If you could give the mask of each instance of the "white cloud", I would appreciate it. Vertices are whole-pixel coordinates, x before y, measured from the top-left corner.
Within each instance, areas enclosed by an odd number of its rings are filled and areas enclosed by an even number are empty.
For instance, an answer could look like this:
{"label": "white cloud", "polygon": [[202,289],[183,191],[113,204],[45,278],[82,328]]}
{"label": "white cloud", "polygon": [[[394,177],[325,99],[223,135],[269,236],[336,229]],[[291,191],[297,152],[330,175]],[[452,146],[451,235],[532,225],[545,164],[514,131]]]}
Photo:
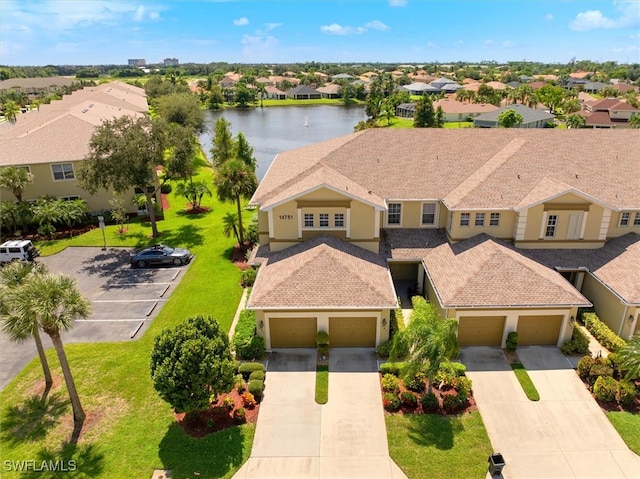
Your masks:
{"label": "white cloud", "polygon": [[437,48],[437,44],[433,43],[435,42],[429,41],[426,46],[429,48]]}
{"label": "white cloud", "polygon": [[407,2],[406,0],[389,0],[389,5],[392,7],[402,7],[406,6]]}
{"label": "white cloud", "polygon": [[502,42],[502,46],[507,48],[512,47],[516,44],[510,40],[505,40],[507,41]]}
{"label": "white cloud", "polygon": [[355,28],[350,26],[343,26],[336,23],[328,25],[321,25],[320,29],[322,33],[334,35],[347,35],[360,34],[365,33],[366,29],[359,27]]}
{"label": "white cloud", "polygon": [[258,60],[263,61],[271,57],[277,48],[279,42],[274,36],[270,35],[265,36],[251,35],[244,34],[241,41],[243,48],[243,56],[248,60]]}
{"label": "white cloud", "polygon": [[386,31],[390,30],[389,26],[378,20],[372,20],[360,27],[344,26],[337,23],[333,23],[329,25],[322,25],[320,29],[322,33],[333,35],[357,35],[365,33],[369,30]]}
{"label": "white cloud", "polygon": [[244,26],[249,24],[249,21],[247,17],[240,17],[242,18],[235,19],[233,20],[233,24],[236,26]]}
{"label": "white cloud", "polygon": [[552,14],[549,14],[545,15],[544,19],[548,21],[550,21],[554,20],[554,16]]}
{"label": "white cloud", "polygon": [[270,31],[274,29],[282,26],[284,24],[280,23],[267,23],[266,26],[268,31]]}
{"label": "white cloud", "polygon": [[490,39],[488,39],[484,41],[484,45],[493,45],[494,43],[494,41]]}
{"label": "white cloud", "polygon": [[365,27],[369,29],[377,30],[382,31],[388,31],[389,27],[385,24],[382,22],[378,20],[374,20],[365,24]]}
{"label": "white cloud", "polygon": [[617,11],[617,18],[609,18],[603,14],[600,10],[590,10],[578,13],[575,19],[568,25],[572,30],[579,31],[584,31],[596,29],[631,28],[636,28],[640,26],[640,3],[636,0],[619,0],[613,2],[614,7]]}
{"label": "white cloud", "polygon": [[134,21],[135,21],[139,22],[144,20],[146,10],[144,6],[140,5],[139,5],[134,13],[133,17]]}

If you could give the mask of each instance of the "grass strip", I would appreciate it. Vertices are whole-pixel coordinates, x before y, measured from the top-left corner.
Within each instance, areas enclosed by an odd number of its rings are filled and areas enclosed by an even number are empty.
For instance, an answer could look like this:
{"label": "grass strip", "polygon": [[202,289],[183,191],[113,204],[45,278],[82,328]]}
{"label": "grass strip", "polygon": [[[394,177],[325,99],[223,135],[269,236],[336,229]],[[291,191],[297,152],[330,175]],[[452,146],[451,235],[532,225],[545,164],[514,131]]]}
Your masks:
{"label": "grass strip", "polygon": [[328,401],[328,390],[329,374],[327,365],[318,365],[316,369],[316,378],[315,397],[315,401],[319,404],[326,404]]}
{"label": "grass strip", "polygon": [[637,432],[640,431],[640,415],[638,414],[626,411],[611,411],[606,413],[607,417],[629,448],[636,454],[640,455],[640,434]]}
{"label": "grass strip", "polygon": [[539,401],[540,397],[538,392],[530,378],[525,368],[522,364],[516,363],[512,363],[511,366],[525,393],[529,400],[534,401]]}

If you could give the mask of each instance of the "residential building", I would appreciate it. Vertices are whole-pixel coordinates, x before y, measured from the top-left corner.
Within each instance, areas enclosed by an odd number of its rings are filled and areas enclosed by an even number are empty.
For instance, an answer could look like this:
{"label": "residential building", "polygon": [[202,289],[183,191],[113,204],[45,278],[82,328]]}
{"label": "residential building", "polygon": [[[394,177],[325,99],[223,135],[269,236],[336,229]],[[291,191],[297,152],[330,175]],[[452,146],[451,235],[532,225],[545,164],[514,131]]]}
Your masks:
{"label": "residential building", "polygon": [[543,128],[549,123],[554,122],[555,116],[547,111],[540,109],[533,109],[522,104],[512,104],[494,109],[493,111],[481,114],[473,118],[474,127],[485,128],[497,128],[499,125],[499,117],[505,110],[514,110],[522,116],[523,120],[520,124],[515,127],[520,128]]}
{"label": "residential building", "polygon": [[56,93],[66,87],[71,87],[74,83],[78,83],[75,79],[59,76],[57,77],[31,78],[14,78],[0,81],[0,94],[6,94],[12,91],[17,91],[26,93],[30,98],[34,98],[39,95],[44,95]]}
{"label": "residential building", "polygon": [[322,98],[327,98],[331,99],[340,98],[341,94],[341,85],[333,83],[329,83],[324,86],[315,89],[322,94]]}
{"label": "residential building", "polygon": [[[445,122],[455,122],[466,121],[483,113],[491,112],[499,108],[493,104],[460,102],[452,98],[446,98],[432,102],[435,110],[440,106],[443,110]],[[401,103],[396,108],[396,116],[404,118],[414,118],[415,114],[415,103]]]}
{"label": "residential building", "polygon": [[423,294],[444,316],[457,319],[459,344],[504,346],[508,332],[518,331],[521,344],[560,345],[570,338],[579,308],[592,306],[613,331],[626,338],[640,331],[640,197],[637,153],[640,149],[640,136],[628,130],[480,129],[372,129],[278,154],[250,202],[258,208],[260,244],[250,260],[259,270],[247,307],[256,311],[258,333],[264,337],[268,348],[314,346],[317,330],[328,331],[332,347],[375,346],[389,339],[390,312],[399,306],[395,299],[409,291]]}
{"label": "residential building", "polygon": [[585,117],[586,123],[586,127],[597,128],[604,128],[627,127],[632,116],[640,114],[640,110],[623,101],[616,98],[608,98],[600,100],[586,101],[583,104],[583,111],[581,114]]}
{"label": "residential building", "polygon": [[128,59],[128,66],[131,67],[136,67],[145,66],[146,64],[146,60],[144,59]]}
{"label": "residential building", "polygon": [[176,58],[166,58],[163,60],[163,64],[165,67],[174,66],[178,66],[179,64],[179,60]]}
{"label": "residential building", "polygon": [[[112,208],[109,202],[114,196],[111,191],[101,191],[91,196],[77,184],[77,176],[81,163],[89,152],[89,143],[94,130],[105,120],[128,115],[136,117],[146,114],[148,107],[144,89],[118,82],[112,82],[93,87],[87,87],[48,105],[42,105],[38,111],[34,110],[19,116],[15,123],[6,122],[0,125],[0,166],[19,166],[27,168],[33,175],[35,181],[24,189],[23,198],[28,201],[33,201],[44,195],[62,198],[80,198],[86,200],[90,209],[95,212]],[[138,208],[129,201],[135,193],[132,189],[123,195],[130,213],[136,213]],[[9,190],[0,189],[0,196],[3,200],[14,197]]]}
{"label": "residential building", "polygon": [[318,99],[322,98],[322,94],[317,90],[305,85],[299,85],[286,91],[287,98],[300,99]]}

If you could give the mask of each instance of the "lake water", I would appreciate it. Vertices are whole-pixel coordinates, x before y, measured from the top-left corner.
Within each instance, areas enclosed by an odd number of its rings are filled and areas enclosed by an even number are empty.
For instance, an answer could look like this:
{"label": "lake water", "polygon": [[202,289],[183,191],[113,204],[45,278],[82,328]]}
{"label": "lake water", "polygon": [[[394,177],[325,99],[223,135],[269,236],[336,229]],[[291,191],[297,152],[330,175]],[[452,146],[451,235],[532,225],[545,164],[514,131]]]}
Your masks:
{"label": "lake water", "polygon": [[257,179],[262,179],[276,154],[289,150],[352,133],[355,125],[366,118],[363,106],[351,106],[317,105],[315,106],[291,106],[256,108],[245,110],[230,109],[222,111],[206,111],[206,130],[200,137],[203,148],[209,159],[214,124],[218,118],[223,117],[231,123],[231,130],[234,136],[241,131],[254,149],[254,155],[257,160]]}

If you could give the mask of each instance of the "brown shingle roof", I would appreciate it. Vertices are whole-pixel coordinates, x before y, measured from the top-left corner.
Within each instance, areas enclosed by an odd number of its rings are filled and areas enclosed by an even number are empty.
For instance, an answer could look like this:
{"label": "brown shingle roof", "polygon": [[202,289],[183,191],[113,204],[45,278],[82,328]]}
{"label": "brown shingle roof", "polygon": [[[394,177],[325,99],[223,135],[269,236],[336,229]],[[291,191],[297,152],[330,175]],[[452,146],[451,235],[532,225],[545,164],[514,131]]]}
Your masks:
{"label": "brown shingle roof", "polygon": [[[306,172],[319,163],[327,166],[381,198],[426,200],[441,199],[459,209],[486,208],[515,209],[545,177],[551,178],[587,195],[620,209],[640,207],[640,172],[637,155],[640,150],[640,135],[633,130],[545,129],[371,129],[279,154],[254,195],[252,203],[261,204],[306,177]],[[483,181],[472,181],[480,171]],[[501,151],[504,157],[494,160]]]}
{"label": "brown shingle roof", "polygon": [[588,306],[592,304],[578,292],[557,272],[525,256],[508,244],[484,234],[450,245],[442,231],[416,229],[399,232],[388,230],[385,238],[393,246],[389,247],[393,259],[414,259],[417,251],[422,257],[427,273],[443,307],[509,307]]}
{"label": "brown shingle roof", "polygon": [[247,307],[260,309],[279,308],[395,308],[397,304],[395,292],[386,262],[381,256],[345,242],[334,237],[322,235],[281,251],[267,254],[267,261],[260,268]]}

